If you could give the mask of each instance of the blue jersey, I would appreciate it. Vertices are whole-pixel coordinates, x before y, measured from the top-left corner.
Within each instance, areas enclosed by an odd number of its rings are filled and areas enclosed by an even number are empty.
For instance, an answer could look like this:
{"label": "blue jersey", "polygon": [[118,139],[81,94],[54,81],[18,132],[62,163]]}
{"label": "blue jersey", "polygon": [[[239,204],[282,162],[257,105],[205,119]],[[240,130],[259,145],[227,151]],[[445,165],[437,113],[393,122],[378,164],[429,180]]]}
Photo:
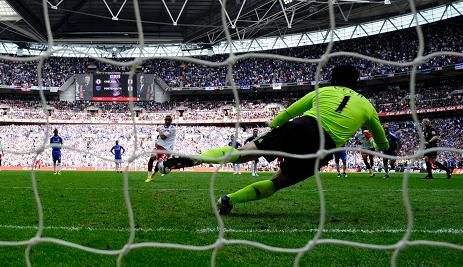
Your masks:
{"label": "blue jersey", "polygon": [[122,146],[118,145],[116,145],[112,147],[111,151],[115,150],[114,151],[114,153],[115,159],[121,159],[122,155],[122,151],[126,151],[125,150]]}
{"label": "blue jersey", "polygon": [[236,148],[240,148],[241,146],[241,144],[237,141],[235,144],[235,146],[233,146],[233,141],[230,141],[228,144],[228,146]]}
{"label": "blue jersey", "polygon": [[52,148],[52,152],[60,152],[61,150],[61,146],[63,143],[62,138],[56,135],[50,138],[50,143]]}
{"label": "blue jersey", "polygon": [[392,133],[388,133],[386,136],[386,137],[389,142],[389,147],[388,151],[396,151],[399,145],[399,138],[393,134]]}
{"label": "blue jersey", "polygon": [[340,160],[345,161],[347,157],[346,152],[347,151],[337,151],[339,152],[335,152],[334,155],[335,160]]}
{"label": "blue jersey", "polygon": [[[345,161],[347,157],[346,152],[344,149],[343,151],[339,151],[334,153],[334,156],[335,160],[340,160],[338,159]],[[345,145],[341,146],[344,147],[344,146]]]}

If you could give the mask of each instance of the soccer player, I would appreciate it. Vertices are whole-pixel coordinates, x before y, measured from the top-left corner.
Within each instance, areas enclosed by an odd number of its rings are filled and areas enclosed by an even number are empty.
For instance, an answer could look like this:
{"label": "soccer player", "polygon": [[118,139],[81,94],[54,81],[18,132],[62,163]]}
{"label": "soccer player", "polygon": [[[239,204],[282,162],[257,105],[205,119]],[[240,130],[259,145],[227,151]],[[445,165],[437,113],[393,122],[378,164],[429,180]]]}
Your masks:
{"label": "soccer player", "polygon": [[119,172],[121,173],[123,172],[118,170],[120,169],[122,162],[122,156],[125,152],[125,148],[120,145],[119,145],[118,141],[116,141],[114,146],[111,148],[110,152],[114,155],[115,159],[115,164],[116,172],[119,173]]}
{"label": "soccer player", "polygon": [[[224,154],[231,152],[257,150],[263,154],[233,155],[229,157],[228,162],[247,162],[263,156],[270,162],[278,157],[274,155],[264,155],[265,151],[273,150],[296,154],[307,154],[316,153],[320,147],[320,139],[317,121],[317,91],[312,91],[279,113],[271,122],[271,130],[256,140],[247,144],[238,150],[231,147],[216,148],[204,152],[199,155],[202,159],[196,160],[184,157],[173,157],[164,162],[158,164],[162,172],[187,166],[191,166],[203,163],[219,163],[223,161]],[[389,146],[376,111],[371,103],[363,96],[353,90],[356,86],[359,75],[354,67],[346,65],[333,68],[331,75],[331,86],[322,87],[318,91],[318,99],[320,119],[325,140],[323,149],[330,149],[344,145],[360,127],[365,126],[372,132],[374,139],[379,150],[386,150]],[[217,203],[220,214],[229,214],[235,204],[257,200],[269,197],[279,190],[293,185],[306,179],[314,174],[316,161],[314,158],[300,159],[285,156],[280,168],[271,180],[264,180],[253,183],[233,193],[221,196]],[[320,160],[319,167],[327,164],[332,157],[332,154],[326,154]]]}
{"label": "soccer player", "polygon": [[347,164],[346,163],[346,157],[347,159],[346,151],[341,151],[334,153],[334,158],[336,166],[337,172],[337,177],[341,177],[339,160],[342,160],[343,166],[343,174],[342,174],[344,178],[347,178],[346,169]]}
{"label": "soccer player", "polygon": [[[371,134],[367,129],[362,130],[362,133],[357,136],[362,148],[365,149],[373,151],[375,150],[374,145],[375,145]],[[371,154],[363,152],[361,152],[361,155],[364,162],[365,166],[368,171],[370,175],[370,177],[374,177],[375,175],[374,170],[373,172],[374,160],[374,156]]]}
{"label": "soccer player", "polygon": [[[389,126],[387,125],[382,125],[389,143],[389,149],[385,151],[384,150],[384,154],[392,156],[397,156],[399,152],[401,146],[399,138],[394,134],[390,132]],[[389,163],[391,168],[395,168],[395,166],[396,160],[390,160],[386,158],[383,158],[383,166],[385,171],[385,175],[384,178],[389,178]]]}
{"label": "soccer player", "polygon": [[34,163],[34,168],[37,169],[41,169],[42,163],[43,162],[39,159],[36,159]]}
{"label": "soccer player", "polygon": [[[442,164],[436,160],[437,156],[437,151],[425,153],[424,157],[426,165],[426,169],[428,174],[424,179],[433,179],[432,172],[432,164],[434,164],[442,170],[446,171],[448,180],[451,178],[451,170],[446,167]],[[424,133],[426,149],[437,147],[437,143],[439,136],[437,131],[433,128],[429,119],[425,118],[422,122],[424,129]]]}
{"label": "soccer player", "polygon": [[[176,134],[176,127],[172,123],[172,116],[168,114],[165,118],[165,124],[162,126],[157,128],[158,135],[155,146],[155,150],[160,150],[173,151]],[[149,160],[148,165],[148,176],[145,182],[150,182],[154,180],[155,175],[158,170],[158,162],[167,160],[170,155],[162,153],[158,153],[156,154],[152,154]],[[155,165],[155,161],[157,161]]]}
{"label": "soccer player", "polygon": [[[252,176],[260,176],[257,173],[257,169],[258,159],[251,161],[251,172]],[[253,129],[253,135],[249,137],[245,140],[244,145],[245,145],[250,142],[251,142],[257,138],[258,136],[258,129],[254,128],[256,129]]]}
{"label": "soccer player", "polygon": [[52,156],[54,172],[54,175],[61,175],[61,149],[63,142],[62,138],[58,135],[58,129],[55,128],[53,132],[54,134],[55,135],[50,138],[50,142],[52,149]]}
{"label": "soccer player", "polygon": [[[237,139],[233,145],[234,136],[233,134],[230,138],[230,142],[228,144],[229,147],[233,147],[233,148],[237,149],[243,146],[241,144]],[[238,174],[241,175],[240,166],[240,164],[238,163],[233,163],[233,167],[234,173],[233,173],[234,175]]]}

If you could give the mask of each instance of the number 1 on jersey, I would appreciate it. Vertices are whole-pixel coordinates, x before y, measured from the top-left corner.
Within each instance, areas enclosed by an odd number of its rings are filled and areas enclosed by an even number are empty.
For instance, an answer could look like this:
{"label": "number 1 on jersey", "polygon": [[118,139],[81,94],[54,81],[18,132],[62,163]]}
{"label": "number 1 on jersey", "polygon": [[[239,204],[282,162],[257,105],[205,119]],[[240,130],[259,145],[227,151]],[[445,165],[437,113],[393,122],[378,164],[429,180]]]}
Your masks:
{"label": "number 1 on jersey", "polygon": [[344,109],[348,102],[350,98],[350,96],[345,96],[339,106],[337,107],[336,112],[340,113]]}

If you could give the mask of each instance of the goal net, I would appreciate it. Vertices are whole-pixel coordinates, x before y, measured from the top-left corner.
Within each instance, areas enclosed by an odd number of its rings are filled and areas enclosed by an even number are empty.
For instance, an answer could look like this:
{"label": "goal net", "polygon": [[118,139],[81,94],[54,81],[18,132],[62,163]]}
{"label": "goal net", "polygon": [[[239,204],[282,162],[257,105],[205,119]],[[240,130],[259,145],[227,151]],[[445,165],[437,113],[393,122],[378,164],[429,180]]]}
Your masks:
{"label": "goal net", "polygon": [[[393,252],[390,260],[391,266],[396,266],[399,253],[410,246],[429,246],[455,249],[463,251],[463,246],[451,243],[426,240],[409,240],[414,227],[414,217],[409,195],[409,179],[410,169],[414,161],[423,157],[425,151],[449,151],[462,154],[462,150],[449,147],[434,148],[425,150],[425,142],[416,111],[415,98],[415,85],[417,69],[421,64],[434,57],[445,56],[463,57],[463,53],[444,51],[425,55],[423,33],[418,22],[421,18],[417,16],[415,1],[410,0],[409,4],[414,20],[419,45],[416,56],[413,61],[407,62],[389,61],[354,52],[332,52],[336,27],[334,1],[330,0],[326,3],[329,11],[330,30],[327,37],[329,41],[323,54],[320,58],[308,59],[264,53],[255,53],[235,54],[234,47],[230,44],[228,57],[222,62],[214,62],[192,57],[162,57],[166,59],[182,62],[188,62],[211,67],[227,67],[227,73],[226,78],[232,89],[238,121],[235,126],[235,137],[240,129],[240,101],[237,86],[232,76],[234,64],[242,60],[254,58],[259,59],[272,59],[295,63],[303,63],[316,65],[315,82],[315,90],[318,90],[324,69],[330,59],[342,57],[353,58],[359,58],[385,65],[401,67],[411,67],[409,88],[410,98],[410,109],[417,133],[420,137],[419,150],[413,155],[406,157],[399,157],[389,156],[359,148],[347,148],[348,151],[365,152],[390,159],[407,159],[411,161],[403,175],[402,192],[404,207],[407,217],[407,227],[401,239],[395,243],[384,245],[356,242],[347,240],[327,239],[322,238],[326,222],[326,204],[320,172],[319,160],[329,153],[346,150],[346,148],[339,148],[328,150],[323,149],[325,141],[323,134],[321,134],[320,149],[317,153],[309,155],[296,155],[286,154],[279,151],[268,151],[264,154],[279,155],[298,158],[317,158],[314,178],[316,182],[320,203],[320,213],[318,229],[312,239],[308,240],[305,246],[290,248],[276,247],[249,240],[238,240],[226,239],[224,222],[217,209],[215,203],[218,197],[213,190],[217,174],[223,165],[222,163],[210,177],[209,195],[216,219],[219,231],[215,242],[202,246],[157,242],[135,242],[136,224],[129,190],[128,169],[135,161],[146,158],[152,153],[158,151],[140,151],[140,144],[140,134],[137,130],[136,115],[134,104],[130,99],[130,112],[132,120],[131,128],[133,139],[130,150],[130,156],[126,163],[123,178],[123,189],[128,215],[130,234],[126,244],[122,248],[111,250],[98,249],[60,239],[43,236],[45,224],[43,208],[35,170],[31,172],[32,189],[34,194],[38,220],[37,232],[33,238],[19,241],[0,241],[0,246],[27,246],[25,257],[28,266],[32,266],[31,257],[31,248],[43,243],[50,243],[97,254],[118,256],[117,264],[121,266],[124,256],[133,250],[143,248],[164,248],[194,251],[211,251],[211,266],[215,266],[218,252],[226,246],[244,245],[272,252],[294,254],[294,266],[299,266],[301,258],[319,245],[328,244],[378,250],[385,250]],[[47,49],[42,55],[31,57],[14,57],[0,54],[1,59],[21,62],[36,61],[39,87],[43,87],[42,69],[46,59],[58,53],[72,48],[54,49],[53,33],[48,19],[44,23],[48,34]],[[137,69],[143,62],[154,58],[140,56],[128,61],[120,61],[108,58],[93,58],[98,61],[130,69],[130,77],[133,79]],[[49,143],[51,123],[46,115],[47,121],[45,127],[49,129],[39,145],[33,148],[34,162],[45,151],[50,149]],[[139,50],[142,51],[145,44],[139,2],[133,0],[134,11],[139,39]],[[112,163],[112,160],[65,144],[63,148],[76,153],[86,153],[96,158]],[[227,15],[222,8],[223,30],[229,43],[232,43]],[[44,17],[47,18],[50,6],[47,0],[42,1]],[[44,94],[40,89],[43,113],[47,113],[47,106]],[[194,157],[193,155],[185,155],[180,147],[172,154]],[[4,151],[11,154],[26,154],[30,151]],[[236,154],[256,153],[256,151],[246,152],[242,151]],[[223,161],[227,160],[232,155],[228,154],[223,157]],[[133,98],[133,92],[129,90],[129,99]],[[226,0],[221,2],[222,7],[226,7]],[[322,131],[319,122],[320,134]]]}

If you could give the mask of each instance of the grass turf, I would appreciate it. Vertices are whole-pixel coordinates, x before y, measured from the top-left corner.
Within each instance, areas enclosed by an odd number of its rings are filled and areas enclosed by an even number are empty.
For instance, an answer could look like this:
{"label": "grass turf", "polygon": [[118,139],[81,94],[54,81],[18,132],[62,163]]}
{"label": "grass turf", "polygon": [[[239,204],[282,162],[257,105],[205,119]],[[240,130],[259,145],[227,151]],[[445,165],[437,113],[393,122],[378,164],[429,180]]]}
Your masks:
{"label": "grass turf", "polygon": [[[129,237],[127,208],[124,201],[122,174],[111,172],[65,172],[60,176],[53,176],[51,172],[37,172],[38,188],[42,202],[45,228],[42,236],[57,238],[93,248],[111,250],[121,249],[126,243]],[[208,190],[211,173],[173,173],[156,179],[154,183],[144,183],[145,173],[129,173],[129,186],[136,227],[135,243],[146,242],[163,242],[203,246],[213,244],[218,236],[217,228],[218,224],[212,209]],[[401,174],[394,174],[386,181],[381,175],[371,178],[366,174],[350,174],[348,179],[337,178],[334,174],[322,174],[326,203],[326,231],[321,236],[325,239],[338,239],[377,244],[394,244],[401,239],[406,227],[406,215],[403,207]],[[230,216],[223,217],[226,229],[225,238],[253,240],[268,245],[289,248],[303,247],[314,235],[319,222],[319,197],[315,182],[312,177],[304,182],[283,190],[268,199],[236,205]],[[421,180],[422,174],[411,175],[409,186],[411,203],[414,213],[414,230],[410,240],[424,240],[443,241],[463,245],[463,207],[462,203],[463,179],[457,176],[448,181],[443,175],[435,175],[435,180]],[[12,241],[27,240],[35,236],[38,216],[31,185],[31,173],[26,171],[1,171],[0,176],[0,241]],[[373,250],[326,244],[317,246],[302,257],[301,266],[388,266],[393,251]],[[31,259],[33,266],[115,266],[117,256],[104,256],[49,243],[40,243],[32,247]],[[155,248],[132,249],[123,259],[123,266],[209,266],[212,251],[191,251]],[[228,245],[219,250],[217,261],[218,266],[292,266],[296,254],[275,253],[244,245]],[[399,266],[461,266],[463,262],[463,251],[432,247],[410,247],[400,253],[397,262]],[[258,179],[246,174],[239,176],[221,172],[217,177],[215,185],[216,196],[234,191]],[[25,266],[24,251],[26,246],[0,246],[0,266]],[[271,178],[271,174],[261,174],[258,180]]]}

